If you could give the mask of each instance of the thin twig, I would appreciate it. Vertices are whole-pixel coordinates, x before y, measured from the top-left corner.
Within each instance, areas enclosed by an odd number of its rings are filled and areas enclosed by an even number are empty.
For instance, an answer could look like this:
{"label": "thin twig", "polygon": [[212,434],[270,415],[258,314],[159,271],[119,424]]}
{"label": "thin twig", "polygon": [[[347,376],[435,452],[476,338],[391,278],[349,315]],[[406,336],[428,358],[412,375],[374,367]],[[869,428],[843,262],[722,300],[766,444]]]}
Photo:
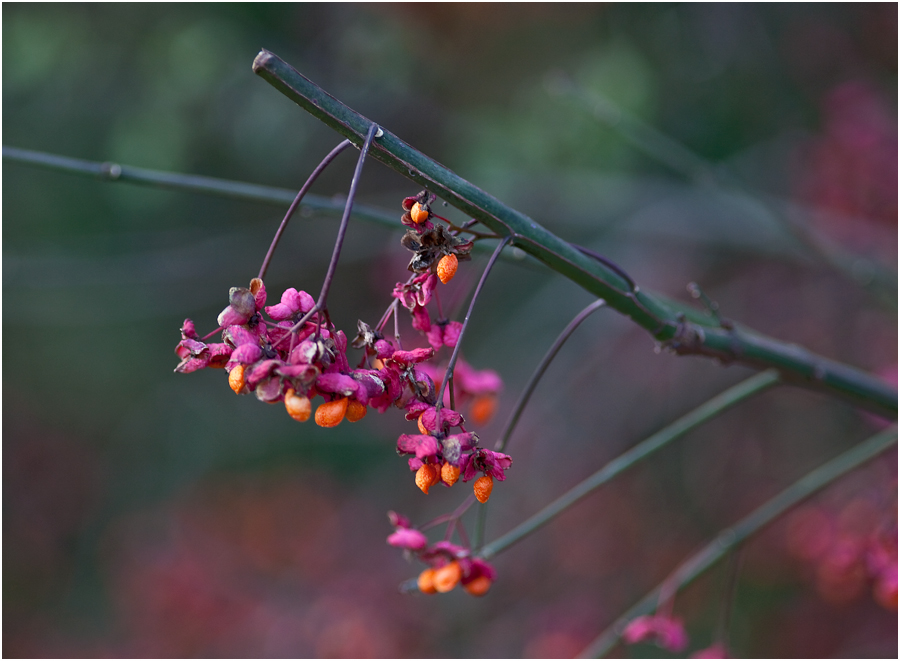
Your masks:
{"label": "thin twig", "polygon": [[506,549],[543,526],[576,502],[617,475],[662,447],[741,401],[778,383],[780,378],[776,371],[771,370],[755,375],[712,398],[692,411],[615,458],[598,471],[574,487],[514,529],[482,548],[479,554],[483,557],[488,558]]}
{"label": "thin twig", "polygon": [[627,611],[581,652],[580,658],[600,657],[608,653],[618,640],[626,625],[636,617],[651,612],[656,605],[659,593],[667,586],[675,585],[681,588],[693,581],[749,537],[756,533],[786,511],[837,479],[895,445],[897,441],[897,428],[894,426],[875,435],[814,470],[765,503],[733,526],[723,530],[701,550],[687,559],[665,580],[633,607]]}
{"label": "thin twig", "polygon": [[474,504],[475,500],[474,494],[470,494],[452,513],[441,515],[417,528],[421,531],[426,530],[451,520],[459,518]]}

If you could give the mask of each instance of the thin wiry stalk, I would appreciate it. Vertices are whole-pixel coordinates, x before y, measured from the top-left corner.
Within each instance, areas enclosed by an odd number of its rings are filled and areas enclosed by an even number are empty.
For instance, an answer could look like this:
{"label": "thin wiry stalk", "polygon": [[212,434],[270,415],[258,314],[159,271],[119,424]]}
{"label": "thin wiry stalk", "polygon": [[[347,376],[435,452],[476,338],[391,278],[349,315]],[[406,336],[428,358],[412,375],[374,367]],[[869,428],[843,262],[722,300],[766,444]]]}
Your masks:
{"label": "thin wiry stalk", "polygon": [[[561,347],[582,322],[594,311],[605,305],[604,299],[599,299],[590,304],[575,317],[569,323],[547,352],[535,370],[522,392],[495,446],[495,450],[503,452],[537,384]],[[479,508],[473,538],[475,542],[475,548],[479,547],[483,540],[488,506],[487,502],[484,507]]]}
{"label": "thin wiry stalk", "polygon": [[871,437],[811,472],[729,528],[723,530],[701,550],[687,559],[663,582],[619,618],[582,651],[580,658],[594,658],[603,656],[611,650],[630,621],[639,616],[651,612],[657,603],[660,592],[673,586],[678,589],[690,583],[752,535],[756,533],[786,511],[837,479],[895,445],[897,441],[897,428],[895,426]]}
{"label": "thin wiry stalk", "polygon": [[753,376],[714,397],[673,423],[649,437],[607,464],[601,469],[577,485],[540,511],[504,535],[483,547],[478,555],[488,558],[504,550],[534,532],[592,491],[657,450],[696,427],[749,397],[779,383],[779,374],[772,369]]}
{"label": "thin wiry stalk", "polygon": [[587,306],[577,315],[570,322],[557,338],[536,368],[522,392],[503,431],[500,435],[495,447],[496,450],[502,452],[505,448],[537,384],[554,358],[563,345],[572,334],[589,315],[606,304],[603,299],[598,299]]}
{"label": "thin wiry stalk", "polygon": [[278,228],[261,266],[259,273],[258,278],[264,279],[267,269],[280,239],[290,219],[298,207],[301,201],[307,193],[309,189],[328,165],[343,151],[353,143],[345,139],[328,154],[319,164],[309,176],[292,202]]}
{"label": "thin wiry stalk", "polygon": [[[452,375],[457,361],[464,336],[476,302],[487,278],[499,256],[511,239],[507,236],[502,239],[496,247],[483,272],[474,292],[455,346],[446,370],[446,375]],[[436,407],[439,411],[443,404],[443,398],[445,389],[450,378],[445,377],[442,381],[440,390],[437,399]]]}
{"label": "thin wiry stalk", "polygon": [[327,298],[340,255],[348,224],[365,160],[379,127],[373,123],[369,128],[364,142],[361,148],[359,157],[351,183],[334,248],[333,253],[317,303],[317,307],[321,310],[327,309]]}
{"label": "thin wiry stalk", "polygon": [[333,252],[320,294],[314,306],[298,321],[290,328],[288,333],[272,345],[276,348],[286,337],[291,336],[301,328],[313,315],[317,315],[317,337],[322,323],[322,314],[327,315],[327,298],[337,265],[353,205],[364,162],[370,146],[378,130],[378,126],[373,123],[370,127],[363,145],[360,150],[360,155],[354,173],[334,247]]}

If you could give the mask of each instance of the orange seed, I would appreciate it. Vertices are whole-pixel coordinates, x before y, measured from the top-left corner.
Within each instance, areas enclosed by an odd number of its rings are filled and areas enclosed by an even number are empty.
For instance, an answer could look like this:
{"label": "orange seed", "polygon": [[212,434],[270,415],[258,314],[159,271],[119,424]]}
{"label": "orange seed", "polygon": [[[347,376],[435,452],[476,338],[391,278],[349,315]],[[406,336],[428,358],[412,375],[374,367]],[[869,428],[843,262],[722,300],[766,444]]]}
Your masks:
{"label": "orange seed", "polygon": [[228,381],[231,388],[236,394],[240,394],[244,388],[246,383],[244,378],[245,366],[243,365],[238,365],[230,371]]}
{"label": "orange seed", "polygon": [[471,415],[473,422],[477,425],[483,425],[489,422],[496,410],[497,406],[497,396],[490,394],[488,395],[480,395],[475,398],[471,407]]}
{"label": "orange seed", "polygon": [[463,584],[463,588],[470,594],[474,596],[482,596],[488,592],[492,584],[490,580],[487,576],[481,575],[467,583]]}
{"label": "orange seed", "polygon": [[423,464],[416,473],[415,480],[415,484],[427,495],[430,488],[432,486],[440,479],[440,473],[436,465],[432,464]]}
{"label": "orange seed", "polygon": [[433,594],[437,592],[436,588],[434,586],[434,579],[435,569],[429,568],[423,571],[419,576],[417,582],[418,587],[421,592],[427,594]]}
{"label": "orange seed", "polygon": [[475,481],[473,489],[477,500],[482,504],[487,502],[490,496],[493,486],[493,477],[485,475],[479,478]]}
{"label": "orange seed", "polygon": [[451,591],[457,584],[462,576],[462,571],[458,561],[454,561],[436,570],[433,577],[433,585],[437,592],[443,593]]}
{"label": "orange seed", "polygon": [[417,425],[419,430],[422,435],[427,435],[429,434],[428,430],[424,427],[422,420],[424,413],[418,417],[417,421]]}
{"label": "orange seed", "polygon": [[354,423],[364,418],[367,412],[367,407],[358,401],[356,400],[349,400],[349,401],[346,413],[346,417],[349,422]]}
{"label": "orange seed", "polygon": [[315,413],[315,421],[318,426],[329,428],[337,426],[344,419],[348,406],[348,398],[344,397],[337,400],[322,403],[317,409]]}
{"label": "orange seed", "polygon": [[311,403],[308,397],[297,395],[294,390],[290,388],[286,391],[284,401],[285,407],[289,415],[294,419],[300,422],[304,422],[308,420],[311,414]]}
{"label": "orange seed", "polygon": [[458,267],[458,259],[455,254],[450,253],[442,257],[437,266],[437,275],[443,284],[447,284],[454,276]]}
{"label": "orange seed", "polygon": [[443,482],[449,486],[451,486],[458,480],[460,473],[460,468],[459,468],[445,461],[441,469],[441,478]]}
{"label": "orange seed", "polygon": [[412,219],[416,224],[420,224],[428,220],[430,213],[427,207],[417,202],[412,207],[410,211],[410,215]]}

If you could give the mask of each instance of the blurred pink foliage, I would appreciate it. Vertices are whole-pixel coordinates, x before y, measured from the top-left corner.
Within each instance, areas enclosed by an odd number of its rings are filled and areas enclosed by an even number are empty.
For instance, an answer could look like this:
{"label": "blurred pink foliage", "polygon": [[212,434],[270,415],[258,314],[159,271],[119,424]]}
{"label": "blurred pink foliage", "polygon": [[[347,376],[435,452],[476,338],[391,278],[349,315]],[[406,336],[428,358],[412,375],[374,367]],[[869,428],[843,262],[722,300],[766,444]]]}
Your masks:
{"label": "blurred pink foliage", "polygon": [[822,133],[807,141],[798,158],[795,185],[798,198],[824,213],[816,217],[817,228],[835,240],[855,251],[879,256],[888,263],[896,263],[896,242],[885,242],[887,229],[896,231],[898,207],[897,125],[887,104],[873,86],[862,80],[850,80],[832,89],[822,101]]}
{"label": "blurred pink foliage", "polygon": [[838,606],[854,602],[869,592],[879,606],[892,611],[897,611],[897,526],[896,481],[891,485],[875,483],[867,490],[854,496],[840,506],[807,505],[789,515],[786,526],[786,542],[789,553],[809,564],[813,571],[812,580],[820,597],[827,602]]}

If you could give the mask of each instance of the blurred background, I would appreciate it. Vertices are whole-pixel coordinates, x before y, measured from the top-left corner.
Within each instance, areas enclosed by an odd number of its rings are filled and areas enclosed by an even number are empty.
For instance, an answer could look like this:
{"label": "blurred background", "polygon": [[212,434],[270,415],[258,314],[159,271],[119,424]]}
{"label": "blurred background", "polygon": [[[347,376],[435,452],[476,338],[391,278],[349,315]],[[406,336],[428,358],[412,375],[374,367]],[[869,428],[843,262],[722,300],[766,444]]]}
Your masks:
{"label": "blurred background", "polygon": [[[97,181],[7,161],[3,163],[3,643],[7,657],[571,657],[708,539],[812,469],[880,429],[885,423],[822,395],[785,387],[748,401],[658,453],[495,559],[500,577],[487,597],[400,595],[398,585],[423,569],[386,545],[389,509],[421,523],[457,507],[467,489],[435,489],[426,498],[394,448],[398,434],[412,431],[397,411],[328,430],[292,421],[282,409],[232,394],[222,370],[173,375],[180,324],[190,316],[202,335],[212,330],[230,289],[254,277],[285,207]],[[338,137],[251,72],[259,48],[270,49],[342,101],[564,238],[610,255],[643,287],[688,302],[687,282],[696,281],[730,319],[897,381],[897,6],[889,5],[332,4],[124,5],[3,5],[3,144],[63,155],[297,189]],[[896,657],[896,452],[856,471],[749,542],[739,578],[729,642],[732,655],[765,657]],[[639,440],[753,372],[655,352],[651,337],[612,311],[600,311],[577,331],[547,373],[508,448],[515,465],[492,495],[486,539],[496,538]],[[498,371],[506,384],[495,419],[477,431],[490,447],[530,373],[556,335],[591,297],[561,277],[524,259],[502,261],[485,288],[463,348],[469,364]],[[353,337],[357,318],[376,323],[408,261],[396,228],[353,222],[329,302],[333,321]],[[334,215],[303,212],[290,225],[266,281],[271,304],[290,286],[318,293],[337,226]],[[677,597],[674,612],[685,619],[693,651],[710,645],[727,580],[722,564]],[[373,160],[366,167],[358,200],[395,214],[417,187]],[[486,260],[462,264],[444,302],[459,314]],[[355,161],[350,150],[322,176],[313,193],[345,195]],[[893,557],[893,593],[875,580],[869,563],[873,538]],[[620,657],[666,654],[653,646],[618,647]]]}

